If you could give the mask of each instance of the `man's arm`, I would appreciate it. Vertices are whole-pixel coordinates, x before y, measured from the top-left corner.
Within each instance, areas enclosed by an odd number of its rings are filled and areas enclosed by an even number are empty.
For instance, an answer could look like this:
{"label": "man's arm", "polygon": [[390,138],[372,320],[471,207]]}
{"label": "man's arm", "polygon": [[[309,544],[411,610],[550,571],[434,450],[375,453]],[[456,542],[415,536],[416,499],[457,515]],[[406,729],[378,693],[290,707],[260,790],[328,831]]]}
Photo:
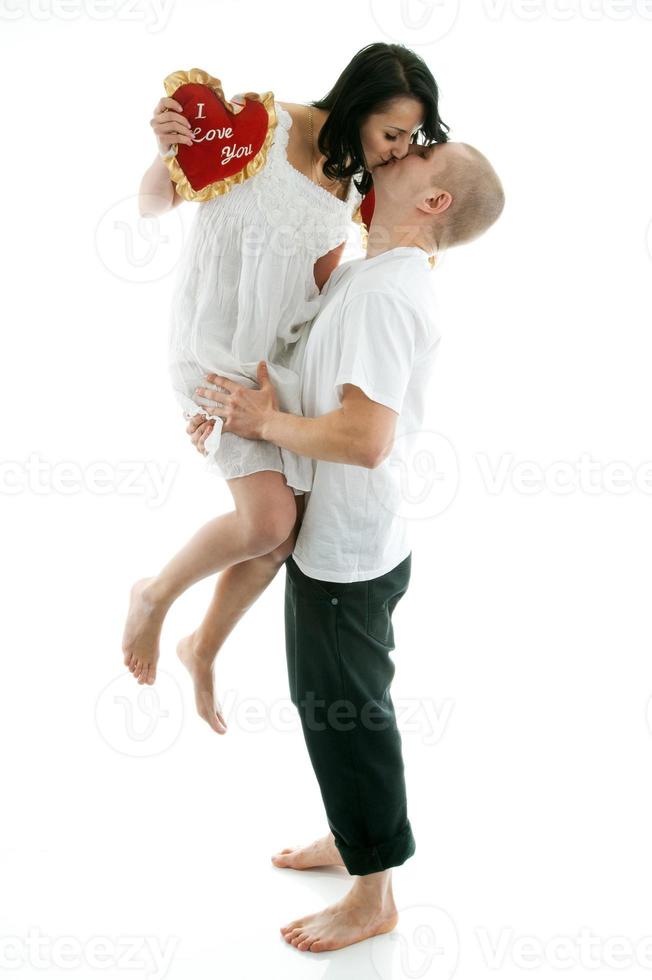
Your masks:
{"label": "man's arm", "polygon": [[341,408],[316,418],[308,418],[278,411],[272,412],[261,427],[261,438],[298,454],[321,460],[375,468],[389,455],[394,441],[397,413],[391,409],[368,398],[360,388],[351,384],[344,384]]}
{"label": "man's arm", "polygon": [[210,413],[223,419],[223,429],[250,439],[261,439],[304,456],[315,459],[375,468],[388,456],[393,445],[396,423],[410,378],[415,355],[419,324],[415,311],[399,297],[384,292],[370,291],[350,300],[342,311],[342,348],[334,382],[342,407],[316,418],[297,416],[280,411],[277,395],[270,380],[266,362],[260,360],[257,373],[258,389],[247,387],[214,374],[205,376],[224,393],[204,388],[196,389],[199,400]]}
{"label": "man's arm", "polygon": [[[398,412],[369,398],[357,385],[342,383],[341,408],[315,418],[294,415],[279,410],[278,397],[269,377],[266,363],[260,361],[257,374],[259,389],[245,387],[229,379],[209,374],[207,380],[219,386],[220,391],[203,387],[196,389],[198,400],[214,415],[223,419],[222,432],[233,432],[246,438],[265,440],[309,458],[374,468],[386,458],[392,449]],[[202,428],[200,435],[208,435],[208,428]],[[194,427],[189,426],[187,431],[194,433]]]}

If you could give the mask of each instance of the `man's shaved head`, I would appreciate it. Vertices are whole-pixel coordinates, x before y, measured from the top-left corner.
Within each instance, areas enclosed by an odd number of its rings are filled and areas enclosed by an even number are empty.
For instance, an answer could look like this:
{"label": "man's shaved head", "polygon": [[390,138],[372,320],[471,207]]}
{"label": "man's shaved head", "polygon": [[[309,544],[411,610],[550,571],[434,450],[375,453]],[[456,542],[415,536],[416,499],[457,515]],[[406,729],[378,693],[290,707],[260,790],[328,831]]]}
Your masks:
{"label": "man's shaved head", "polygon": [[374,172],[375,206],[367,251],[373,253],[401,245],[417,245],[432,255],[453,246],[472,241],[481,235],[498,219],[504,207],[505,197],[501,182],[488,159],[474,147],[465,143],[449,141],[444,143],[411,144],[407,155],[376,168]]}
{"label": "man's shaved head", "polygon": [[487,158],[474,147],[466,143],[448,142],[436,146],[432,155],[433,164],[432,189],[446,190],[452,196],[452,202],[446,210],[435,216],[434,226],[439,247],[444,248],[466,243],[480,236],[498,219],[504,207],[505,197],[501,182]]}

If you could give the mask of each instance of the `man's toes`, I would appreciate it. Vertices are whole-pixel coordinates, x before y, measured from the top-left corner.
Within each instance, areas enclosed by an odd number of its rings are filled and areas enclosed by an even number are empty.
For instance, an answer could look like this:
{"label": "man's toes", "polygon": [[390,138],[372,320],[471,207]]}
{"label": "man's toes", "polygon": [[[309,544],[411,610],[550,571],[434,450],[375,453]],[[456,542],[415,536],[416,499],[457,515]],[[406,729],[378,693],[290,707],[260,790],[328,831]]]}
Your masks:
{"label": "man's toes", "polygon": [[281,931],[283,935],[287,938],[293,932],[303,928],[304,923],[304,919],[292,920],[289,924],[281,927]]}
{"label": "man's toes", "polygon": [[324,951],[328,949],[328,944],[323,940],[318,939],[312,942],[310,946],[310,952],[317,952]]}
{"label": "man's toes", "polygon": [[145,664],[139,676],[138,681],[140,685],[147,683],[149,674],[149,666]]}
{"label": "man's toes", "polygon": [[282,927],[286,933],[295,930],[303,925],[303,919],[296,920],[292,920],[288,925]]}
{"label": "man's toes", "polygon": [[307,949],[311,946],[312,940],[309,934],[304,932],[299,935],[295,943],[298,949],[302,949],[303,950]]}

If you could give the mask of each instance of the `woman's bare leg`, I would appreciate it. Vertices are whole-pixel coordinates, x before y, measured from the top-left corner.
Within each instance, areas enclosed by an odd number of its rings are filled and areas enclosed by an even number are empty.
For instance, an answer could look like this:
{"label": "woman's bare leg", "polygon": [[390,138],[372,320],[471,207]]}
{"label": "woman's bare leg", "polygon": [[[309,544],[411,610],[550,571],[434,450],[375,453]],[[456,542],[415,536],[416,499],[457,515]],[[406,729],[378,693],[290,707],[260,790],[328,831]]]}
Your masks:
{"label": "woman's bare leg", "polygon": [[191,634],[180,641],[177,647],[177,654],[190,673],[194,684],[196,706],[199,714],[216,732],[223,734],[226,730],[226,724],[215,692],[214,673],[214,661],[224,642],[237,623],[271,582],[286,559],[292,553],[303,515],[304,496],[296,496],[297,519],[292,533],[284,543],[269,554],[237,564],[223,571],[219,577],[210,605],[200,626]]}
{"label": "woman's bare leg", "polygon": [[189,587],[209,575],[241,562],[267,554],[284,543],[292,532],[296,519],[295,495],[287,485],[283,474],[273,471],[263,471],[227,481],[235,502],[235,510],[216,518],[204,525],[156,576],[139,580],[133,587],[123,639],[124,662],[140,683],[152,684],[155,680],[161,628],[166,614],[173,602]]}

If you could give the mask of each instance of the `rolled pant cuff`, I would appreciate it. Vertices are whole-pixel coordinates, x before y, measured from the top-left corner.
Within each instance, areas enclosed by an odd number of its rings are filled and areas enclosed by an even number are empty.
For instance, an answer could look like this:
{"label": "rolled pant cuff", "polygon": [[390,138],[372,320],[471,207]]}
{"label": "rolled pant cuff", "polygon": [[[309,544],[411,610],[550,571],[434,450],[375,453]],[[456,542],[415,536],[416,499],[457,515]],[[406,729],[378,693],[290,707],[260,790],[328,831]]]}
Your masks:
{"label": "rolled pant cuff", "polygon": [[342,842],[334,832],[335,842],[344,862],[348,872],[353,875],[365,875],[382,871],[402,864],[415,853],[416,845],[409,820],[404,830],[393,838],[367,848],[350,847]]}

